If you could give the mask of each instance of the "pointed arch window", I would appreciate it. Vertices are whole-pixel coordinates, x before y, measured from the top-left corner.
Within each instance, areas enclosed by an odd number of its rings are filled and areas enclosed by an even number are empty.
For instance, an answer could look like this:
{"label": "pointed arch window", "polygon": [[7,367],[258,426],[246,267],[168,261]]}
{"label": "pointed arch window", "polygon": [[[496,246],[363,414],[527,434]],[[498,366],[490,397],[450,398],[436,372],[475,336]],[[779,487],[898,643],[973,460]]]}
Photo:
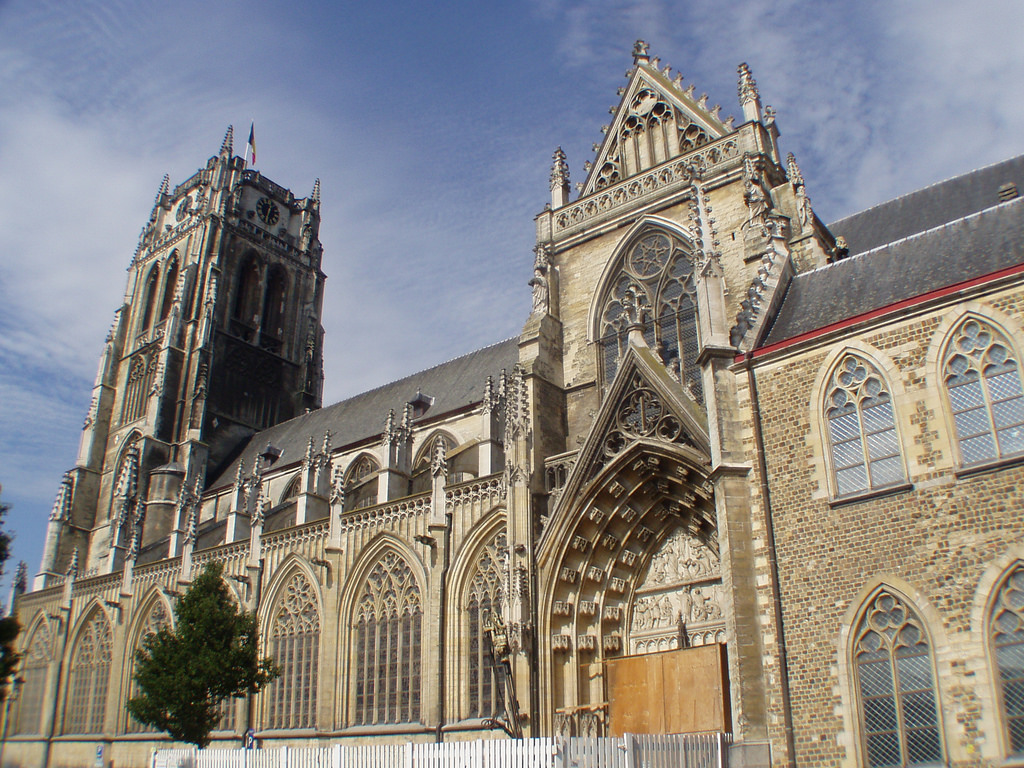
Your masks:
{"label": "pointed arch window", "polygon": [[895,423],[893,403],[883,376],[871,362],[857,355],[847,354],[839,361],[829,381],[824,409],[837,497],[895,485],[906,480]]}
{"label": "pointed arch window", "polygon": [[345,493],[345,510],[352,510],[360,509],[375,505],[378,500],[378,474],[379,466],[376,461],[369,456],[363,455],[356,460],[349,468],[346,474],[344,483]]}
{"label": "pointed arch window", "polygon": [[420,717],[422,604],[420,589],[406,561],[394,551],[386,553],[370,572],[362,588],[355,610],[355,667],[353,723],[359,725],[417,722]]}
{"label": "pointed arch window", "polygon": [[304,573],[296,572],[289,580],[273,612],[269,630],[269,653],[280,668],[281,674],[268,687],[266,697],[266,728],[278,729],[315,728],[319,671],[318,667],[321,621],[314,586]]}
{"label": "pointed arch window", "polygon": [[1009,340],[991,324],[975,318],[968,318],[954,332],[943,361],[943,379],[954,421],[962,465],[967,467],[1007,457],[1024,454],[1024,398],[1018,365]]}
{"label": "pointed arch window", "polygon": [[158,285],[159,273],[155,265],[150,271],[147,280],[144,295],[143,310],[141,315],[142,323],[140,332],[148,331],[152,324],[156,308],[156,294]]}
{"label": "pointed arch window", "polygon": [[149,395],[153,387],[156,374],[157,362],[156,355],[147,356],[139,352],[131,359],[125,384],[121,423],[126,424],[143,417],[147,408]]}
{"label": "pointed arch window", "polygon": [[112,640],[110,627],[102,611],[95,609],[77,638],[71,657],[64,725],[64,734],[86,734],[102,732],[105,719],[108,682],[112,655],[111,650]]}
{"label": "pointed arch window", "polygon": [[943,759],[932,653],[921,620],[905,602],[890,591],[883,589],[871,598],[854,634],[853,662],[865,763],[870,768],[885,766],[928,766],[941,764]]}
{"label": "pointed arch window", "polygon": [[411,489],[412,494],[422,493],[431,490],[433,477],[431,472],[434,458],[437,447],[437,440],[441,439],[444,443],[446,456],[454,452],[457,446],[456,440],[446,433],[437,432],[431,435],[424,441],[413,464],[412,472]]}
{"label": "pointed arch window", "polygon": [[275,352],[279,352],[281,348],[281,341],[284,335],[284,323],[285,303],[288,281],[286,271],[280,266],[276,265],[269,270],[263,305],[263,310],[261,320],[261,346]]}
{"label": "pointed arch window", "polygon": [[664,232],[656,231],[642,234],[627,251],[620,271],[603,303],[600,319],[599,342],[605,383],[612,381],[626,347],[630,328],[639,328],[648,346],[658,353],[672,377],[679,381],[693,399],[703,404],[702,372],[697,362],[699,351],[697,324],[694,265],[690,254],[679,239]]}
{"label": "pointed arch window", "polygon": [[1024,564],[1017,564],[998,585],[990,616],[989,626],[990,640],[996,669],[999,706],[1004,728],[1008,753],[1012,755],[1024,755]]}
{"label": "pointed arch window", "polygon": [[252,341],[259,319],[261,284],[261,271],[259,263],[254,253],[250,254],[243,262],[238,274],[232,314],[232,328],[235,333],[248,341]]}
{"label": "pointed arch window", "polygon": [[[166,607],[162,600],[157,599],[150,608],[138,637],[135,650],[141,649],[143,641],[147,638],[153,636],[162,628],[170,626],[170,618]],[[156,731],[155,726],[138,722],[126,711],[126,733],[143,733]],[[134,663],[135,653],[131,652],[128,678],[130,682],[128,699],[135,697],[139,694],[138,686],[134,679]]]}
{"label": "pointed arch window", "polygon": [[53,635],[49,622],[43,619],[36,627],[25,645],[24,658],[19,674],[24,682],[16,702],[18,707],[12,731],[17,734],[39,734],[42,730],[42,719],[43,705],[46,695],[46,681],[53,654]]}
{"label": "pointed arch window", "polygon": [[165,320],[169,315],[176,291],[179,269],[179,265],[176,250],[172,255],[171,263],[166,271],[165,276],[163,298],[161,303],[160,320]]}
{"label": "pointed arch window", "polygon": [[498,532],[483,549],[478,560],[475,573],[469,587],[465,605],[469,651],[467,658],[468,705],[467,718],[491,717],[500,713],[502,705],[502,682],[484,633],[484,626],[489,616],[499,614],[505,597],[504,587],[508,558],[508,550],[505,532]]}

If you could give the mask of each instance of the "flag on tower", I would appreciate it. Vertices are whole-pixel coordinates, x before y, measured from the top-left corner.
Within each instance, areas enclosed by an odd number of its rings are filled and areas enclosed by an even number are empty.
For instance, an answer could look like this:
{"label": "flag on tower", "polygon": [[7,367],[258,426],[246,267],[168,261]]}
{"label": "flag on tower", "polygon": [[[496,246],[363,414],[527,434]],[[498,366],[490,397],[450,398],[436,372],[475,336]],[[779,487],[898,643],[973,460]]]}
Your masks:
{"label": "flag on tower", "polygon": [[256,151],[254,135],[254,123],[251,123],[246,153],[248,158],[252,158],[249,161],[250,166],[254,167],[256,160]]}

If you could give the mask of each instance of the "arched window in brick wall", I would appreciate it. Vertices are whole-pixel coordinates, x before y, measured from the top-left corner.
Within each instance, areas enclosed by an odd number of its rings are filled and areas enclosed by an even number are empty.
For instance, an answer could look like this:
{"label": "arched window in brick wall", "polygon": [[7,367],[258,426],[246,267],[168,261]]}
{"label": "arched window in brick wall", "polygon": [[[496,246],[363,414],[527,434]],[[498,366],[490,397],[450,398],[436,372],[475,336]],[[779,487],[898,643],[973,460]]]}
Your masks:
{"label": "arched window in brick wall", "polygon": [[373,568],[366,579],[356,605],[354,622],[355,630],[355,687],[353,724],[362,725],[417,722],[420,716],[422,604],[420,589],[408,564],[398,553],[389,550]]}
{"label": "arched window in brick wall", "polygon": [[982,464],[1002,458],[1024,454],[1024,392],[1021,385],[1019,367],[1009,339],[990,323],[972,317],[966,319],[954,330],[943,357],[942,377],[954,423],[961,464],[966,467]]}
{"label": "arched window in brick wall", "polygon": [[268,687],[265,696],[265,727],[275,729],[315,728],[316,724],[316,713],[318,690],[318,669],[321,622],[314,586],[303,572],[297,572],[290,577],[271,614],[268,646],[270,655],[280,668],[281,674]]}
{"label": "arched window in brick wall", "polygon": [[998,584],[990,615],[989,634],[996,673],[996,682],[1000,712],[1003,721],[1006,749],[1009,755],[1024,756],[1024,564],[1018,562]]}
{"label": "arched window in brick wall", "polygon": [[23,662],[18,674],[23,681],[19,695],[16,700],[17,709],[12,730],[16,734],[39,734],[42,730],[42,718],[43,706],[46,695],[46,681],[53,654],[53,633],[48,621],[43,620],[38,623],[25,645]]}
{"label": "arched window in brick wall", "polygon": [[99,733],[103,731],[112,653],[111,627],[101,609],[96,608],[87,619],[84,628],[79,634],[72,652],[68,682],[68,690],[64,720],[64,734],[84,734]]}
{"label": "arched window in brick wall", "polygon": [[[135,648],[140,649],[145,639],[155,635],[161,628],[170,626],[170,620],[168,611],[162,600],[156,599],[150,607],[147,614],[138,638]],[[138,722],[126,710],[126,733],[136,733],[153,732],[157,730],[154,726]],[[130,656],[130,661],[128,667],[129,692],[126,700],[139,695],[138,686],[134,679],[134,650]]]}
{"label": "arched window in brick wall", "polygon": [[648,230],[635,239],[628,249],[619,272],[611,282],[603,301],[600,318],[599,339],[605,383],[611,382],[626,349],[629,329],[635,327],[640,329],[648,346],[659,355],[670,373],[697,402],[703,402],[702,372],[697,360],[699,352],[694,266],[691,255],[679,239],[665,232]]}
{"label": "arched window in brick wall", "polygon": [[824,408],[824,413],[836,496],[843,496],[899,484],[906,479],[895,422],[893,403],[886,383],[880,371],[869,360],[848,352],[839,361],[828,380]]}
{"label": "arched window in brick wall", "polygon": [[870,767],[938,765],[942,763],[943,755],[932,652],[921,620],[904,600],[883,587],[870,598],[855,631],[853,649],[853,665],[862,744],[864,752],[863,764]]}
{"label": "arched window in brick wall", "polygon": [[502,604],[505,598],[505,584],[507,573],[508,551],[505,533],[500,530],[482,549],[478,557],[476,569],[468,588],[465,604],[468,644],[466,679],[468,683],[468,708],[465,716],[472,718],[490,717],[499,713],[502,705],[501,678],[495,667],[490,648],[484,633],[485,623],[490,615],[500,615]]}

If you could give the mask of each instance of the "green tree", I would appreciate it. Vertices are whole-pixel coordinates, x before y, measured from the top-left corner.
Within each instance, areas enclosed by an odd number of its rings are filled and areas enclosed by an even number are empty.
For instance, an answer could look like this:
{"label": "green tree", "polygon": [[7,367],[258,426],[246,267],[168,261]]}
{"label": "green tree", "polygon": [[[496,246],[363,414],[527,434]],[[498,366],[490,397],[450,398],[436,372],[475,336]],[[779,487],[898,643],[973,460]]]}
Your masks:
{"label": "green tree", "polygon": [[218,708],[224,699],[257,692],[280,673],[271,658],[258,658],[256,614],[238,610],[222,577],[223,565],[209,563],[176,603],[174,630],[165,627],[146,638],[135,656],[135,680],[141,693],[128,702],[127,709],[135,719],[169,733],[175,740],[193,743],[203,749],[220,720]]}
{"label": "green tree", "polygon": [[[13,614],[0,619],[0,701],[5,700],[9,692],[9,681],[20,659],[21,655],[15,651],[14,644],[21,628],[19,623]],[[0,575],[3,574],[5,564],[10,554],[10,548],[12,536],[3,530],[3,521],[11,506],[0,501]]]}

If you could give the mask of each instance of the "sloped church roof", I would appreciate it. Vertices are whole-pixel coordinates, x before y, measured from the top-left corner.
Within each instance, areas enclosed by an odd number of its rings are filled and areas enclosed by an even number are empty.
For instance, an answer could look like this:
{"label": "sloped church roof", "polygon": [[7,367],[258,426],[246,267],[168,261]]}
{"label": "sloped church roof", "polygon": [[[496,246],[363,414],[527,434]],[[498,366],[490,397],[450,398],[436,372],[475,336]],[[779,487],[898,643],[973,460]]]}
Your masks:
{"label": "sloped church roof", "polygon": [[1024,154],[939,183],[839,220],[828,227],[838,237],[845,237],[850,249],[850,257],[794,277],[762,348],[907,300],[978,278],[1024,263],[1024,199],[1018,195],[1024,187]]}

